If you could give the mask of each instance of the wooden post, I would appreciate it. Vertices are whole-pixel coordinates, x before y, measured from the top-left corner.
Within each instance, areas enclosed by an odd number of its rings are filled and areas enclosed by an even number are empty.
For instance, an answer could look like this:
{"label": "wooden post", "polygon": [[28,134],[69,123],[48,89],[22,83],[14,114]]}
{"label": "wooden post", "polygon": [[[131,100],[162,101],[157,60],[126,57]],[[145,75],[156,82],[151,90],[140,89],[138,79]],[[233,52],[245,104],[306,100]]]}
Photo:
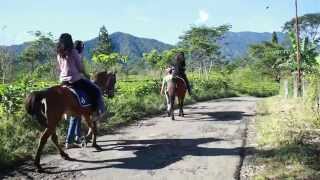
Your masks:
{"label": "wooden post", "polygon": [[284,97],[287,98],[288,98],[289,94],[288,85],[288,79],[285,79],[284,82]]}
{"label": "wooden post", "polygon": [[307,80],[303,79],[302,80],[302,91],[303,97],[306,97],[307,96],[308,86],[309,85]]}
{"label": "wooden post", "polygon": [[298,97],[298,93],[297,78],[297,73],[294,72],[293,75],[293,79],[292,77],[293,81],[293,96],[294,98]]}

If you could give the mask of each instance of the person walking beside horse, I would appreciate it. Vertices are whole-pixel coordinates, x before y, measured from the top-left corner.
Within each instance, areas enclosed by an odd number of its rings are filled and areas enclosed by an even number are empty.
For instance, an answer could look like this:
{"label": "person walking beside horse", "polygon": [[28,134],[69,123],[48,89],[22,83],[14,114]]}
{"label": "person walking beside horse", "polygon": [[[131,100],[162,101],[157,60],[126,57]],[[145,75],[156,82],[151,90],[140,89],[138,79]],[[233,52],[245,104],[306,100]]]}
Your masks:
{"label": "person walking beside horse", "polygon": [[[78,148],[79,146],[75,144],[80,144],[81,142],[81,119],[80,117],[76,117],[70,116],[72,117],[67,117],[69,122],[69,126],[67,130],[67,134],[66,138],[65,147],[67,149],[74,148]],[[81,59],[82,62],[83,60],[83,56],[84,44],[82,41],[78,40],[76,40],[74,44],[77,51]]]}

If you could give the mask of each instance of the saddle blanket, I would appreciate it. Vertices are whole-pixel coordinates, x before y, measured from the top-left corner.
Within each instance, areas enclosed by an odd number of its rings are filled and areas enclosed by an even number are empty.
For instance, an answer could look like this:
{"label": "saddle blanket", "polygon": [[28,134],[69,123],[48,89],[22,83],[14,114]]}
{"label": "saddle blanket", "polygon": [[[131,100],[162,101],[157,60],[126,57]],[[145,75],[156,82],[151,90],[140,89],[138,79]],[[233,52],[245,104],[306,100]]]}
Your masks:
{"label": "saddle blanket", "polygon": [[89,97],[83,90],[74,88],[75,87],[69,86],[63,86],[67,88],[74,94],[78,101],[81,107],[88,107],[92,105],[92,101]]}

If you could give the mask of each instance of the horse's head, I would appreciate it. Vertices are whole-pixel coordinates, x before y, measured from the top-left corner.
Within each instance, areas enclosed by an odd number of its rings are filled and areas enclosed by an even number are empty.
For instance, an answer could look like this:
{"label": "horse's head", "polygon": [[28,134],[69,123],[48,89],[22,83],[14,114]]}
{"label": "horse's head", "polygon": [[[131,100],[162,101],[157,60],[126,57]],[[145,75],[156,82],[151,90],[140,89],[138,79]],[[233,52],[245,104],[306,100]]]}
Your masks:
{"label": "horse's head", "polygon": [[108,96],[110,98],[114,97],[115,88],[116,80],[116,73],[109,73],[105,71],[104,72],[100,72],[96,74],[94,78],[94,82],[99,86],[103,94],[104,95]]}

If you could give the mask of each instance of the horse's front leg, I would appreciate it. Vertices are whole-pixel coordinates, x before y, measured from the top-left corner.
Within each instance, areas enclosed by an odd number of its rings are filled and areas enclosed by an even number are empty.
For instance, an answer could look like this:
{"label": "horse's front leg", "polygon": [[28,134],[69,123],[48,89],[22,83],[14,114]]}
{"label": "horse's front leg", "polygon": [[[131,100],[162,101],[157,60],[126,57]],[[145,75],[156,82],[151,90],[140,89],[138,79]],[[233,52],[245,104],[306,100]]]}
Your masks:
{"label": "horse's front leg", "polygon": [[170,113],[171,109],[171,105],[170,98],[168,94],[168,92],[165,93],[166,101],[166,110],[169,118],[171,114]]}
{"label": "horse's front leg", "polygon": [[62,158],[66,159],[64,160],[69,160],[71,159],[68,154],[64,152],[60,146],[59,147],[58,137],[56,133],[55,131],[54,134],[53,132],[51,138],[53,142],[58,150]]}
{"label": "horse's front leg", "polygon": [[98,146],[96,142],[97,136],[97,122],[93,122],[92,135],[92,139],[93,143],[92,141],[92,146],[96,148],[98,150],[102,150],[100,146],[99,145]]}

